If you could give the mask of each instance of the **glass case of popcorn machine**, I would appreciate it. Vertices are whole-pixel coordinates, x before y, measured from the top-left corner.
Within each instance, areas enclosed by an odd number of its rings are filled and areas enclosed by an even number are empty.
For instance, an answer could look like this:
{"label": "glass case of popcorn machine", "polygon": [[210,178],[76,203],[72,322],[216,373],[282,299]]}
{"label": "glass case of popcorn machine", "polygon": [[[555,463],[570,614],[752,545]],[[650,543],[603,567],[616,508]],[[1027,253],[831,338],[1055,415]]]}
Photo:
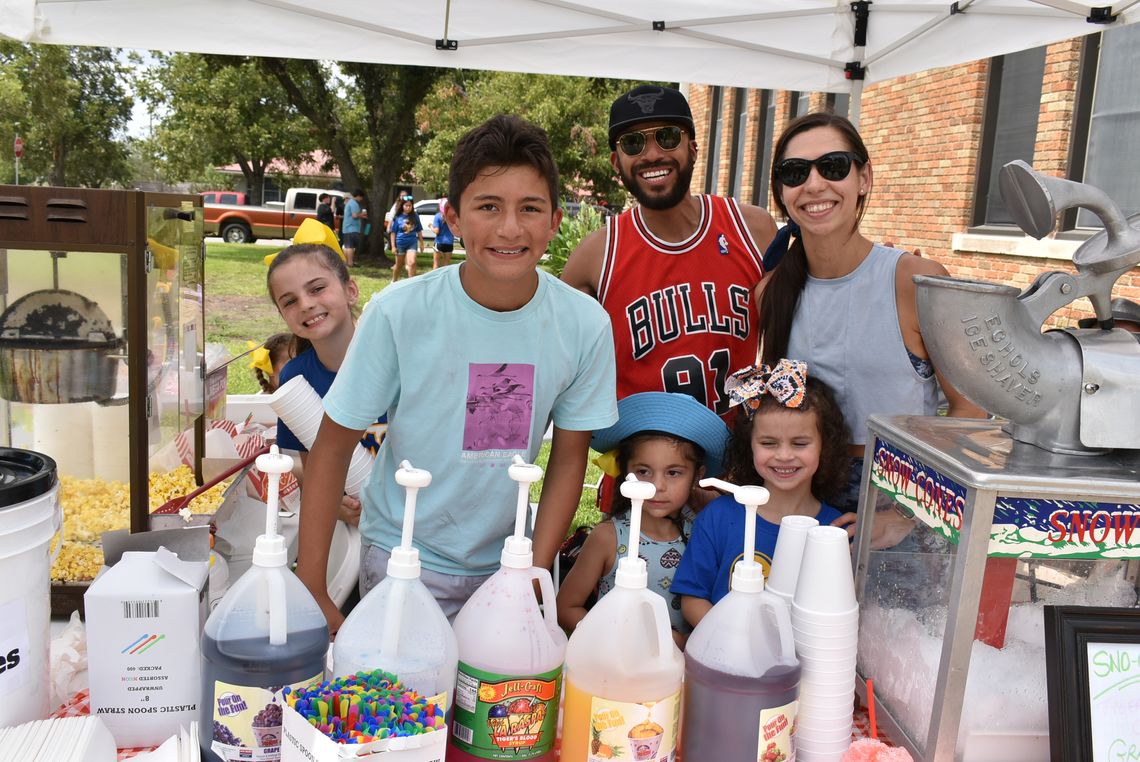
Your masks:
{"label": "glass case of popcorn machine", "polygon": [[151,472],[184,468],[193,487],[193,441],[201,443],[204,377],[203,228],[200,199],[193,196],[117,190],[0,186],[0,445],[29,449],[51,456],[58,465],[64,514],[64,544],[53,571],[53,612],[70,614],[100,563],[99,535],[111,529],[148,530]]}

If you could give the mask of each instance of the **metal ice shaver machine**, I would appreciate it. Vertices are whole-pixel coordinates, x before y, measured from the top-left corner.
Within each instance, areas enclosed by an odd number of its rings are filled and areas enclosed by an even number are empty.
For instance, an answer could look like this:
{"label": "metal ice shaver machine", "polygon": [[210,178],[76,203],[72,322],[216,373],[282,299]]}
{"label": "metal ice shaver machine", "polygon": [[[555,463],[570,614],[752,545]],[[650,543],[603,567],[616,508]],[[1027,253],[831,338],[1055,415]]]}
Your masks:
{"label": "metal ice shaver machine", "polygon": [[[1024,291],[1002,284],[923,276],[915,277],[922,335],[935,366],[956,389],[995,417],[992,421],[910,416],[870,417],[854,560],[860,605],[859,692],[866,699],[868,679],[873,680],[879,719],[889,735],[920,761],[1049,760],[1059,739],[1050,737],[1042,621],[1044,605],[1135,607],[1140,548],[1140,335],[1116,326],[1112,290],[1119,276],[1140,264],[1140,214],[1129,219],[1097,188],[1042,175],[1020,161],[1001,170],[1001,193],[1021,229],[1037,239],[1050,233],[1059,212],[1078,205],[1096,213],[1105,228],[1080,245],[1073,257],[1076,272],[1044,272]],[[1095,328],[1042,331],[1046,318],[1079,297],[1088,297],[1096,313]]]}

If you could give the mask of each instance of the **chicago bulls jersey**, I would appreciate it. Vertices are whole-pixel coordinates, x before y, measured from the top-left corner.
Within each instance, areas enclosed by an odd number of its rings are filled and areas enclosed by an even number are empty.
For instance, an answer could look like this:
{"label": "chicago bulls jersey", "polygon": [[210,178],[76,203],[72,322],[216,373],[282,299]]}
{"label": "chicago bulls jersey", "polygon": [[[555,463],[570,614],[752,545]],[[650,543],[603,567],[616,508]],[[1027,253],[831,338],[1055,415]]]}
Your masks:
{"label": "chicago bulls jersey", "polygon": [[611,317],[616,353],[618,399],[646,390],[687,393],[723,417],[729,410],[723,384],[730,373],[757,361],[757,313],[753,290],[763,276],[762,256],[734,200],[710,195],[699,195],[701,215],[696,231],[684,241],[673,243],[656,238],[645,223],[639,206],[608,221],[604,256],[597,297]]}

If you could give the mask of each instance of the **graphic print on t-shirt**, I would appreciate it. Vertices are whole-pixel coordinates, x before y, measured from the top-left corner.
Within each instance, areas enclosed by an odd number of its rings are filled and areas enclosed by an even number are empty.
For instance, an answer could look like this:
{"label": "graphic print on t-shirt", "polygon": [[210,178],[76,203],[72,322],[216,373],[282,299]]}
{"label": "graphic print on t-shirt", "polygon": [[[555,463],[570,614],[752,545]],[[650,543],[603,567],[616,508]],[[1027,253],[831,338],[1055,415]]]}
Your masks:
{"label": "graphic print on t-shirt", "polygon": [[519,363],[471,363],[469,367],[469,378],[463,439],[463,449],[465,453],[483,452],[486,457],[493,457],[495,452],[528,450],[533,411],[535,365]]}

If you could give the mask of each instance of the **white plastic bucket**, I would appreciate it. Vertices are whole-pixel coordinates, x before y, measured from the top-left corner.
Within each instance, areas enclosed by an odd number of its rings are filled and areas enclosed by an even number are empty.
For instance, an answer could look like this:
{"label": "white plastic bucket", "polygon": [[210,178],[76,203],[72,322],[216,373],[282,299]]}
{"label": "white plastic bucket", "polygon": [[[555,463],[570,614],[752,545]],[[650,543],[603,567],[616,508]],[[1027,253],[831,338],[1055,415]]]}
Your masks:
{"label": "white plastic bucket", "polygon": [[48,457],[31,451],[0,448],[0,577],[5,583],[0,589],[0,728],[46,718],[49,714],[50,597],[51,540],[61,528],[62,518],[55,461]]}

